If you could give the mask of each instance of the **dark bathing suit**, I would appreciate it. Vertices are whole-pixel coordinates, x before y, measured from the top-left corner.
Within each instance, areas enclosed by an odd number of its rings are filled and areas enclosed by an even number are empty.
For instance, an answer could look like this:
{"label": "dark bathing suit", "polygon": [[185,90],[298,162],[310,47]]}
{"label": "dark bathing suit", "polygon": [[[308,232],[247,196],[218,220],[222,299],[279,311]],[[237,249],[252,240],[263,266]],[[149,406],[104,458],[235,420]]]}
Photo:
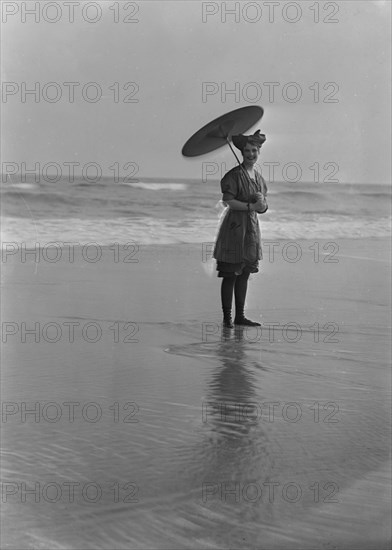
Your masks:
{"label": "dark bathing suit", "polygon": [[[261,235],[256,211],[241,211],[228,208],[219,228],[215,244],[213,255],[217,262],[218,277],[230,277],[244,273],[258,273],[259,260],[262,258]],[[234,199],[247,203],[256,202],[256,193],[267,194],[267,186],[261,175],[255,170],[255,179],[252,179],[244,173],[244,169],[237,165],[225,175],[221,181],[222,198],[224,202]]]}

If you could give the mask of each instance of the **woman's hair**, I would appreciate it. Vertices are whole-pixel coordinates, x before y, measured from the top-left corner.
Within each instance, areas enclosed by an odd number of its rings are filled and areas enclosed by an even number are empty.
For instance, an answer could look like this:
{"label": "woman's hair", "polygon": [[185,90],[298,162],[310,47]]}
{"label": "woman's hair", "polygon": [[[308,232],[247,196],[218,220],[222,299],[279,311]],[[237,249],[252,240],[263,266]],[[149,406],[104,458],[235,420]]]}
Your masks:
{"label": "woman's hair", "polygon": [[249,143],[256,146],[260,149],[261,145],[266,141],[266,136],[260,133],[260,130],[258,130],[252,135],[245,135],[241,134],[232,136],[232,140],[235,147],[239,149],[242,153],[246,145]]}

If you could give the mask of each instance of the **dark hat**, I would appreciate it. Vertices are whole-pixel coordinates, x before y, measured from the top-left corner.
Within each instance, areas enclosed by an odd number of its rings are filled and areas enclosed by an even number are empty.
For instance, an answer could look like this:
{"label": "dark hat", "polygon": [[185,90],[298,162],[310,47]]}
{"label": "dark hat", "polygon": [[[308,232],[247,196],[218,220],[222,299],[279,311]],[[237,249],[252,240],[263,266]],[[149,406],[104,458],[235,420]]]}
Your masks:
{"label": "dark hat", "polygon": [[258,130],[252,135],[245,135],[241,134],[232,136],[232,141],[235,147],[242,151],[248,142],[252,145],[255,145],[259,147],[267,140],[265,134],[260,134],[260,130]]}

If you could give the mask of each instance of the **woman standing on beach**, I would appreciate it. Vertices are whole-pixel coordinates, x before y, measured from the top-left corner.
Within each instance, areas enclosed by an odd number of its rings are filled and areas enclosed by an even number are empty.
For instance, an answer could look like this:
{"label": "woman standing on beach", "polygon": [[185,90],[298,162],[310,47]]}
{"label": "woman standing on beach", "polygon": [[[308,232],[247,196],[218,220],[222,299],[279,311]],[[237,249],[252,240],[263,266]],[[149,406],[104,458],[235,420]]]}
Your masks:
{"label": "woman standing on beach", "polygon": [[232,136],[232,143],[242,152],[243,162],[225,174],[221,181],[222,200],[228,207],[223,217],[216,239],[213,256],[217,261],[218,277],[222,277],[221,296],[224,326],[230,328],[234,327],[231,314],[232,307],[233,291],[235,296],[235,324],[249,326],[260,326],[260,323],[251,321],[245,317],[244,310],[249,274],[258,272],[258,264],[262,256],[261,245],[261,237],[257,214],[266,212],[268,208],[266,201],[267,187],[265,182],[261,175],[255,168],[262,144],[266,141],[266,137],[258,130],[255,134],[248,136],[242,135]]}

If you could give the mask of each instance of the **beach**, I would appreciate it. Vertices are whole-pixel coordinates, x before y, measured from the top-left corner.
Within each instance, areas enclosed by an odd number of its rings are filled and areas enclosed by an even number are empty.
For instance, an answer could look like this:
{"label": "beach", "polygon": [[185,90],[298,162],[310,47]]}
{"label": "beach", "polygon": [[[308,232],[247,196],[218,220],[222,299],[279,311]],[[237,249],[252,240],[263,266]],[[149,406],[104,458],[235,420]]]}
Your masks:
{"label": "beach", "polygon": [[[391,248],[390,82],[391,3],[384,0],[244,2],[167,1],[59,2],[2,2],[2,153],[0,185],[1,323],[1,550],[390,550],[392,538],[391,383]],[[240,264],[235,282],[217,278],[214,244],[223,274],[231,271],[230,261]],[[229,308],[233,285],[232,319],[260,323],[231,327]]]}
{"label": "beach", "polygon": [[116,549],[246,548],[253,549],[381,549],[390,547],[390,335],[389,239],[380,237],[348,238],[291,240],[273,237],[264,247],[260,273],[251,276],[246,307],[247,316],[262,323],[260,328],[222,329],[218,279],[211,257],[211,242],[138,245],[132,248],[103,246],[95,249],[54,249],[24,256],[20,249],[3,259],[3,474],[3,548]]}

